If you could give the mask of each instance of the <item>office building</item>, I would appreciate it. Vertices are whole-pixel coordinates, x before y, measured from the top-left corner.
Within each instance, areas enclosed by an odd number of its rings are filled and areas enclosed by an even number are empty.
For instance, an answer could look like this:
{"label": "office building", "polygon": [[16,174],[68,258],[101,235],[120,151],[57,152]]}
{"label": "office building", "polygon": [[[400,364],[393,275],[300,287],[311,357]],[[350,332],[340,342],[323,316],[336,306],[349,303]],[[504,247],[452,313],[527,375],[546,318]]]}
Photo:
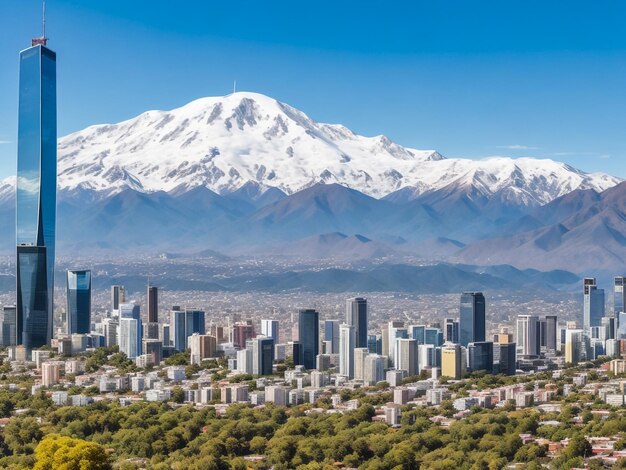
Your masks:
{"label": "office building", "polygon": [[57,144],[56,75],[56,54],[47,47],[47,38],[36,38],[31,43],[31,47],[20,52],[17,158],[16,201],[16,241],[17,245],[16,294],[17,343],[24,346],[27,356],[34,349],[50,344],[52,338],[53,320],[56,210]]}
{"label": "office building", "polygon": [[326,344],[330,344],[330,348],[325,352],[328,354],[339,354],[339,338],[340,324],[338,320],[324,320],[324,340]]}
{"label": "office building", "polygon": [[355,348],[353,352],[354,360],[354,379],[356,380],[363,381],[365,376],[365,359],[369,354],[368,348]]}
{"label": "office building", "polygon": [[351,325],[355,327],[356,348],[367,348],[368,323],[368,307],[367,300],[363,298],[353,298],[346,301],[346,324]]}
{"label": "office building", "polygon": [[446,343],[442,348],[442,368],[441,372],[442,376],[448,377],[455,380],[460,380],[465,371],[464,364],[465,363],[464,356],[465,356],[464,349],[458,344]]}
{"label": "office building", "polygon": [[118,345],[118,333],[119,323],[111,318],[105,318],[102,323],[102,332],[105,338],[105,347],[112,347]]}
{"label": "office building", "polygon": [[586,351],[584,330],[578,329],[567,329],[565,333],[565,362],[570,364],[575,365],[586,359]]}
{"label": "office building", "polygon": [[158,324],[158,288],[154,286],[148,286],[147,291],[147,303],[148,323],[154,323]]}
{"label": "office building", "polygon": [[272,338],[275,343],[279,343],[279,321],[275,320],[263,319],[261,322],[261,334],[268,338]]}
{"label": "office building", "polygon": [[459,343],[459,321],[451,318],[446,318],[444,324],[445,338],[445,342],[453,343],[455,344]]}
{"label": "office building", "polygon": [[431,344],[423,344],[418,346],[418,373],[420,373],[424,370],[439,366],[437,356],[438,348]]}
{"label": "office building", "polygon": [[363,381],[366,386],[372,386],[385,379],[385,359],[383,356],[376,354],[368,354],[364,360],[364,372]]}
{"label": "office building", "polygon": [[460,344],[465,347],[471,342],[484,342],[486,335],[486,307],[485,298],[483,294],[479,292],[477,293],[465,293],[461,295],[460,309],[459,330]]}
{"label": "office building", "polygon": [[261,336],[253,339],[252,342],[252,373],[256,375],[272,375],[273,371],[274,355],[274,347],[275,343],[273,338]]}
{"label": "office building", "polygon": [[[498,369],[501,374],[512,376],[516,374],[516,360],[517,358],[516,343],[498,343],[499,353],[499,365]],[[496,345],[494,345],[495,350]]]}
{"label": "office building", "polygon": [[607,340],[616,338],[616,332],[617,330],[616,326],[617,322],[617,317],[603,317],[601,321],[601,327],[604,332],[605,339]]}
{"label": "office building", "polygon": [[553,352],[557,351],[557,327],[558,323],[557,320],[557,316],[553,315],[549,315],[545,317],[545,345],[546,351]]}
{"label": "office building", "polygon": [[251,320],[243,322],[239,321],[234,324],[232,330],[233,343],[234,347],[238,349],[242,349],[246,347],[247,341],[255,337],[256,335],[253,325]]}
{"label": "office building", "polygon": [[396,344],[395,351],[396,362],[395,369],[398,370],[403,370],[407,372],[407,376],[413,376],[418,374],[418,357],[417,340],[413,339],[396,338],[395,343]]}
{"label": "office building", "polygon": [[[388,348],[387,350],[383,347],[383,351],[388,357],[390,363],[397,369],[396,364],[395,356],[396,346],[396,339],[398,338],[409,339],[408,329],[404,328],[404,323],[399,321],[392,321],[388,323],[387,332],[387,338]],[[383,345],[385,341],[385,337],[383,337]]]}
{"label": "office building", "polygon": [[206,333],[205,326],[205,312],[199,309],[187,308],[183,310],[179,307],[174,307],[171,313],[171,322],[170,335],[173,339],[173,346],[175,351],[185,351],[188,347],[188,338],[195,333],[203,335]]}
{"label": "office building", "polygon": [[624,312],[626,309],[626,277],[619,276],[614,278],[614,297],[613,299],[614,305],[613,311],[616,318],[620,312]]}
{"label": "office building", "polygon": [[66,312],[67,318],[67,334],[88,334],[91,330],[91,270],[67,270],[67,290],[66,294],[67,304]]}
{"label": "office building", "polygon": [[539,341],[540,343],[539,330],[539,318],[534,315],[520,315],[517,320],[517,344],[519,356],[529,358],[538,357],[540,352]]}
{"label": "office building", "polygon": [[119,311],[119,305],[126,302],[125,295],[125,290],[123,286],[119,285],[113,285],[111,288],[111,307],[113,311]]}
{"label": "office building", "polygon": [[188,345],[191,351],[190,360],[191,364],[201,364],[203,360],[211,358],[215,356],[217,348],[217,341],[215,337],[210,335],[204,335],[197,333],[193,333],[188,339]]}
{"label": "office building", "polygon": [[424,329],[424,340],[423,344],[432,345],[436,347],[440,347],[443,343],[443,333],[441,329],[432,327],[428,327]]}
{"label": "office building", "polygon": [[0,338],[2,342],[1,345],[5,347],[17,345],[17,323],[16,306],[5,306],[3,309],[2,321],[0,324],[1,330],[1,334]]}
{"label": "office building", "polygon": [[137,320],[141,323],[140,307],[138,304],[131,302],[126,302],[128,303],[123,303],[119,305],[119,315],[120,319],[123,318],[132,318]]}
{"label": "office building", "polygon": [[425,344],[426,325],[409,325],[408,330],[407,328],[408,334],[408,338],[415,339],[418,345]]}
{"label": "office building", "polygon": [[493,357],[493,342],[474,342],[469,344],[467,349],[468,359],[468,369],[472,371],[478,371],[483,370],[493,374],[493,366],[494,362]]}
{"label": "office building", "polygon": [[583,321],[583,331],[586,336],[590,336],[590,330],[592,326],[601,326],[601,320],[605,315],[605,294],[604,289],[598,289],[595,278],[585,278],[583,281],[583,298],[584,302]]}
{"label": "office building", "polygon": [[343,324],[340,325],[339,354],[339,374],[350,379],[354,379],[354,353],[356,342],[356,331],[355,325]]}
{"label": "office building", "polygon": [[314,369],[316,364],[316,357],[319,353],[319,313],[313,309],[303,309],[298,311],[298,324],[299,342],[301,346],[302,358],[302,364],[307,369]]}
{"label": "office building", "polygon": [[128,358],[133,359],[142,354],[142,325],[140,320],[130,317],[121,317],[119,320],[119,335],[118,339],[120,351],[124,353]]}
{"label": "office building", "polygon": [[371,354],[375,354],[382,355],[382,339],[381,335],[368,335],[368,349]]}
{"label": "office building", "polygon": [[237,374],[252,374],[253,370],[252,349],[242,349],[237,351],[236,355],[237,363]]}

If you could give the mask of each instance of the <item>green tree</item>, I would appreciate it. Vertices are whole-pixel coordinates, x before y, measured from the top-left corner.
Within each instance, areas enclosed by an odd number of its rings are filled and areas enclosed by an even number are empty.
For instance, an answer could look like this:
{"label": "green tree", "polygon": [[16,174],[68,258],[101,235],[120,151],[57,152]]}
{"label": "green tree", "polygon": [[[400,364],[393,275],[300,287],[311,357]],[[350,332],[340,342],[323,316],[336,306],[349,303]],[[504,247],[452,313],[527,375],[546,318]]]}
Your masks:
{"label": "green tree", "polygon": [[35,463],[34,470],[107,470],[112,469],[109,459],[103,447],[95,443],[73,438],[51,434],[42,439],[35,451]]}

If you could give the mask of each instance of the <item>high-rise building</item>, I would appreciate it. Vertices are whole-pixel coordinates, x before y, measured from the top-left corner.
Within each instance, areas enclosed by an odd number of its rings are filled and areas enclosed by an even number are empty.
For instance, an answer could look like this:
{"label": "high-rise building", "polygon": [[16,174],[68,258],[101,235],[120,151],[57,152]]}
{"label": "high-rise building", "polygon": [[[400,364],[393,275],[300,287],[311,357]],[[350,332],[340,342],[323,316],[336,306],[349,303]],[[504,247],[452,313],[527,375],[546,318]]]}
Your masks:
{"label": "high-rise building", "polygon": [[446,343],[442,348],[442,368],[441,372],[442,376],[448,377],[455,380],[460,380],[465,371],[463,366],[464,364],[464,349],[458,344]]}
{"label": "high-rise building", "polygon": [[51,361],[49,362],[43,362],[41,366],[42,374],[42,385],[45,387],[49,387],[58,384],[60,380],[60,375],[61,369],[64,363],[60,361]]}
{"label": "high-rise building", "polygon": [[48,48],[46,38],[33,39],[30,47],[20,52],[19,96],[17,152],[16,207],[16,236],[17,248],[16,293],[17,343],[24,346],[27,356],[34,349],[49,344],[52,338],[53,318],[56,210],[57,144],[56,75],[56,54]]}
{"label": "high-rise building", "polygon": [[17,329],[16,306],[5,306],[3,309],[2,321],[0,325],[1,329],[1,336],[2,346],[15,346],[17,343]]}
{"label": "high-rise building", "polygon": [[142,344],[143,344],[142,350],[143,354],[149,356],[149,360],[151,364],[159,365],[163,358],[163,343],[158,339],[154,339],[150,338],[148,339],[144,339]]}
{"label": "high-rise building", "polygon": [[365,359],[369,354],[369,350],[366,348],[355,348],[353,352],[354,358],[354,379],[356,380],[363,381],[365,376]]}
{"label": "high-rise building", "polygon": [[557,348],[557,316],[553,315],[549,315],[545,317],[545,347],[547,351],[551,352],[555,352]]}
{"label": "high-rise building", "polygon": [[607,340],[616,338],[616,331],[617,317],[603,317],[601,321],[602,329],[603,327],[605,337]]}
{"label": "high-rise building", "polygon": [[120,323],[118,340],[119,344],[119,349],[129,358],[133,359],[142,354],[142,325],[140,320],[130,317],[120,317],[119,323]]}
{"label": "high-rise building", "polygon": [[338,320],[324,320],[324,342],[330,342],[331,347],[330,350],[326,351],[327,354],[339,354],[339,336],[340,324]]}
{"label": "high-rise building", "polygon": [[598,289],[595,278],[584,278],[583,283],[584,309],[583,316],[583,331],[586,336],[589,336],[591,327],[596,326],[600,326],[602,317],[605,316],[605,294],[604,289]]}
{"label": "high-rise building", "polygon": [[366,298],[356,298],[348,299],[346,302],[346,324],[351,325],[355,327],[356,347],[359,348],[363,348],[367,347],[368,321],[368,307]]}
{"label": "high-rise building", "polygon": [[66,311],[67,319],[67,334],[88,334],[91,330],[91,270],[67,270],[67,307]]}
{"label": "high-rise building", "polygon": [[252,373],[256,375],[270,375],[273,373],[274,353],[275,340],[270,337],[260,336],[252,339]]}
{"label": "high-rise building", "polygon": [[421,373],[423,370],[432,368],[437,366],[437,354],[438,348],[431,344],[423,344],[418,346],[418,373]]}
{"label": "high-rise building", "polygon": [[203,360],[208,359],[215,356],[217,345],[217,341],[215,337],[210,335],[202,335],[194,332],[188,339],[188,344],[191,351],[190,360],[190,364],[201,364]]}
{"label": "high-rise building", "polygon": [[565,362],[574,365],[576,365],[586,357],[585,346],[585,339],[584,330],[578,329],[566,329],[565,346]]}
{"label": "high-rise building", "polygon": [[516,343],[498,343],[499,349],[499,373],[512,376],[516,374],[516,359],[517,354],[516,349]]}
{"label": "high-rise building", "polygon": [[443,333],[441,329],[432,327],[427,327],[424,331],[424,340],[423,344],[432,345],[436,347],[440,347],[443,343]]}
{"label": "high-rise building", "polygon": [[517,346],[519,355],[523,357],[538,357],[540,352],[539,343],[539,334],[538,330],[539,326],[539,318],[534,315],[520,315],[517,320]]}
{"label": "high-rise building", "polygon": [[203,335],[206,333],[205,318],[205,312],[202,310],[191,308],[180,309],[180,307],[174,307],[171,313],[171,335],[173,338],[173,346],[176,351],[185,351],[188,347],[188,338],[195,333]]}
{"label": "high-rise building", "polygon": [[251,320],[243,322],[241,321],[235,323],[232,330],[233,342],[234,347],[238,349],[242,349],[246,347],[247,341],[255,337],[256,335],[253,324]]}
{"label": "high-rise building", "polygon": [[464,293],[461,297],[460,308],[459,331],[460,344],[466,347],[471,342],[484,342],[486,335],[486,308],[485,297],[481,292],[475,293]]}
{"label": "high-rise building", "polygon": [[381,335],[368,335],[368,349],[371,354],[375,354],[382,355],[382,340]]}
{"label": "high-rise building", "polygon": [[385,379],[385,372],[384,357],[380,355],[376,354],[370,354],[365,357],[364,362],[364,375],[363,380],[365,385],[372,386]]}
{"label": "high-rise building", "polygon": [[118,345],[118,335],[119,323],[111,318],[105,318],[102,323],[103,333],[105,340],[105,347],[112,347]]}
{"label": "high-rise building", "polygon": [[451,318],[446,318],[444,323],[445,335],[445,342],[454,343],[454,344],[459,343],[459,321]]}
{"label": "high-rise building", "polygon": [[619,276],[614,278],[614,316],[617,317],[619,313],[625,311],[626,307],[626,277],[622,276]]}
{"label": "high-rise building", "polygon": [[417,345],[425,344],[426,325],[409,325],[408,330],[408,337],[416,340]]}
{"label": "high-rise building", "polygon": [[158,288],[154,286],[148,286],[147,291],[147,301],[148,319],[148,323],[158,323]]}
{"label": "high-rise building", "polygon": [[469,344],[467,349],[468,353],[468,370],[475,371],[483,370],[493,374],[493,366],[494,362],[493,357],[493,342],[482,342],[474,342]]}
{"label": "high-rise building", "polygon": [[[389,360],[391,364],[395,366],[396,362],[395,363],[396,340],[397,338],[401,338],[408,339],[409,337],[408,332],[406,328],[404,328],[404,323],[400,321],[392,321],[388,323],[387,334],[387,338],[388,348],[387,352],[383,346],[383,353],[387,355]],[[383,337],[383,345],[384,343],[385,337]]]}
{"label": "high-rise building", "polygon": [[126,302],[125,297],[125,290],[123,286],[119,285],[112,285],[111,288],[111,308],[115,311],[119,310],[119,305]]}
{"label": "high-rise building", "polygon": [[417,375],[419,370],[418,365],[418,357],[417,340],[413,339],[397,338],[395,341],[396,346],[395,351],[396,362],[395,369],[400,370],[405,370],[408,376],[412,376]]}
{"label": "high-rise building", "polygon": [[340,325],[339,354],[339,374],[350,379],[354,379],[354,353],[356,342],[356,336],[355,329],[356,331],[355,325],[343,324]]}
{"label": "high-rise building", "polygon": [[279,342],[279,324],[278,320],[261,319],[261,334],[268,338],[272,338],[276,344]]}
{"label": "high-rise building", "polygon": [[299,340],[302,350],[302,364],[307,369],[315,369],[316,363],[316,357],[319,353],[319,313],[313,309],[301,309],[298,313],[298,324]]}

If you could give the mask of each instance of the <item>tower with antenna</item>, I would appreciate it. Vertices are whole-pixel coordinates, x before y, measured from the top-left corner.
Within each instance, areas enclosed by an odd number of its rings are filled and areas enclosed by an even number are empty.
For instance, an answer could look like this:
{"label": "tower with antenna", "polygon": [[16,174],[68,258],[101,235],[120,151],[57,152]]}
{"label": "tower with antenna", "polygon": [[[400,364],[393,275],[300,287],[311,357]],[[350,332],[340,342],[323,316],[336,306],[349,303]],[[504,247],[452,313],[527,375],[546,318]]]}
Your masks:
{"label": "tower with antenna", "polygon": [[46,28],[45,14],[46,12],[46,4],[45,0],[43,0],[42,5],[42,36],[38,38],[33,38],[31,42],[32,47],[33,46],[39,45],[46,46],[47,44],[47,40],[45,28]]}

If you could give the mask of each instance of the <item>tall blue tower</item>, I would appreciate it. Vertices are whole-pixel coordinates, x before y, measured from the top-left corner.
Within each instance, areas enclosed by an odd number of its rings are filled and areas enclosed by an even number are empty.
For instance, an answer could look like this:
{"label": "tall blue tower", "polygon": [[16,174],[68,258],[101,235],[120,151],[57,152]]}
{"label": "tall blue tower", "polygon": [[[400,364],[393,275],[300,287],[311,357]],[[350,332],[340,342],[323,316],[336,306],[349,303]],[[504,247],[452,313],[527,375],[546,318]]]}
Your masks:
{"label": "tall blue tower", "polygon": [[31,47],[20,52],[18,138],[17,178],[16,191],[16,225],[17,259],[16,285],[17,301],[17,342],[25,347],[27,351],[49,344],[52,337],[55,249],[57,150],[56,71],[56,54],[48,48],[45,33],[43,38],[33,39]]}

